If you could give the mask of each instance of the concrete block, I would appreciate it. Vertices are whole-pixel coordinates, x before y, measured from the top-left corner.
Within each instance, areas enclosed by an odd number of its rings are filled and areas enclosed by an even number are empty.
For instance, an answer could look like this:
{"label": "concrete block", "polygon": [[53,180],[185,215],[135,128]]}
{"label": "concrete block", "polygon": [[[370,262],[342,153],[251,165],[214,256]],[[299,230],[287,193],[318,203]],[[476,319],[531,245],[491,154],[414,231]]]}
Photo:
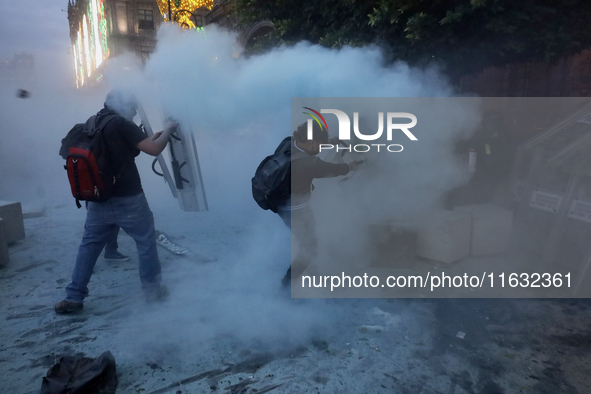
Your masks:
{"label": "concrete block", "polygon": [[417,220],[418,235],[417,240],[417,255],[429,259],[445,263],[451,263],[469,255],[470,251],[471,221],[471,215],[445,210],[438,210],[432,212]]}
{"label": "concrete block", "polygon": [[22,210],[21,203],[19,202],[0,201],[0,218],[4,220],[7,243],[9,244],[25,238],[25,234]]}
{"label": "concrete block", "polygon": [[471,251],[471,255],[484,255],[504,252],[509,244],[511,235],[513,215],[511,211],[489,204],[480,204],[478,205],[459,206],[454,208],[454,211],[470,214],[472,218]]}
{"label": "concrete block", "polygon": [[40,204],[21,204],[23,217],[24,219],[31,218],[36,218],[44,216],[45,212],[45,206]]}
{"label": "concrete block", "polygon": [[8,265],[9,261],[9,255],[7,241],[6,236],[5,225],[4,221],[0,218],[0,266]]}
{"label": "concrete block", "polygon": [[371,247],[371,266],[383,268],[409,268],[414,266],[416,258],[417,233],[415,229],[410,228],[394,223],[382,223],[370,225],[369,232]]}

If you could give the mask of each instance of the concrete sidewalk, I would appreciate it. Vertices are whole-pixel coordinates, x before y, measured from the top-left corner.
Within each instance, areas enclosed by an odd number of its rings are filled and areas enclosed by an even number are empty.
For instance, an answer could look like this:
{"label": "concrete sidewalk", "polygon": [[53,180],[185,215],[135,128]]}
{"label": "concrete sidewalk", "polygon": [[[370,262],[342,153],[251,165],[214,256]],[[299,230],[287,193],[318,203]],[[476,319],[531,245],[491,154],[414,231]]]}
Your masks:
{"label": "concrete sidewalk", "polygon": [[99,260],[89,286],[91,293],[81,314],[57,317],[52,306],[64,297],[83,228],[85,211],[59,204],[47,209],[43,217],[25,219],[26,239],[10,247],[10,265],[0,269],[0,393],[38,393],[44,373],[63,355],[97,356],[109,349],[116,358],[119,381],[118,393],[346,393],[591,393],[591,303],[585,300],[435,299],[292,299],[278,287],[283,266],[264,276],[274,262],[262,263],[245,236],[251,230],[242,221],[204,217],[198,222],[180,212],[170,212],[156,206],[157,225],[180,244],[207,255],[215,255],[215,262],[205,263],[192,255],[181,257],[160,250],[164,277],[172,295],[165,303],[146,304],[142,296],[137,270],[137,253],[130,237],[120,236],[120,250],[132,256],[132,261],[114,264]]}

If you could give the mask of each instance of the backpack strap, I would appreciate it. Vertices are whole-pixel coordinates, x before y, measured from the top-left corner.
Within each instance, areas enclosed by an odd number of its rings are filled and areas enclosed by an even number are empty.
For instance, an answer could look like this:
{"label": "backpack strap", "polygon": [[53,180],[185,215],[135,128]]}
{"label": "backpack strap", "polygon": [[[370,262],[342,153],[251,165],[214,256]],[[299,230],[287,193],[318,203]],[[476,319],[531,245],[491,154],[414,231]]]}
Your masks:
{"label": "backpack strap", "polygon": [[[104,133],[102,132],[105,126],[112,120],[120,116],[121,115],[111,114],[105,116],[101,121],[99,125],[95,129],[95,134],[100,131],[100,137],[102,140],[105,147],[109,153],[112,158],[112,154],[106,139]],[[114,174],[114,179],[113,184],[119,179],[125,168],[127,164],[126,162],[117,172],[114,171],[113,166],[112,159],[110,162],[111,169],[115,175]],[[96,115],[94,121],[96,123]]]}
{"label": "backpack strap", "polygon": [[105,116],[96,129],[96,131],[94,132],[102,131],[107,124],[108,123],[112,120],[116,118],[119,115],[110,114],[112,115],[109,115]]}
{"label": "backpack strap", "polygon": [[93,115],[87,120],[85,124],[85,128],[84,132],[90,137],[93,137],[97,132],[102,131],[107,124],[108,123],[119,115],[111,114],[104,116],[98,126],[96,123],[97,115]]}

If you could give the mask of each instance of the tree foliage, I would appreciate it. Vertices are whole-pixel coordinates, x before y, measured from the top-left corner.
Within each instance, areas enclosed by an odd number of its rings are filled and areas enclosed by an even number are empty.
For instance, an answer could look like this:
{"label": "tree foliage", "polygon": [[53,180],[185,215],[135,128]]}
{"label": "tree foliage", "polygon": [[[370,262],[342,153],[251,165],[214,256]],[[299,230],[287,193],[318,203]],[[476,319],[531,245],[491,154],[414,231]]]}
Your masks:
{"label": "tree foliage", "polygon": [[591,31],[588,27],[591,16],[591,1],[583,0],[356,0],[236,0],[236,11],[240,25],[268,19],[277,27],[273,33],[259,39],[250,52],[262,51],[281,44],[291,45],[303,40],[333,48],[338,48],[347,45],[356,47],[375,44],[383,48],[386,62],[403,60],[415,65],[440,64],[453,78],[491,66],[498,66],[509,63],[531,61],[551,61],[577,52],[591,46]]}

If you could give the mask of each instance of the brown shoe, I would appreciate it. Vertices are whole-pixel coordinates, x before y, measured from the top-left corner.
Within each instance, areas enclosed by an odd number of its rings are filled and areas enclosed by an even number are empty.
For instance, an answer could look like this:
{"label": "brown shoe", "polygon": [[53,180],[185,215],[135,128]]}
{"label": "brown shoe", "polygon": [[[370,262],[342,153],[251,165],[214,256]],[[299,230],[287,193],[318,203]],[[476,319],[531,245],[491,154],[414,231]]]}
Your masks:
{"label": "brown shoe", "polygon": [[54,307],[56,314],[66,314],[80,312],[83,308],[83,303],[69,302],[65,300],[64,300],[54,305]]}

